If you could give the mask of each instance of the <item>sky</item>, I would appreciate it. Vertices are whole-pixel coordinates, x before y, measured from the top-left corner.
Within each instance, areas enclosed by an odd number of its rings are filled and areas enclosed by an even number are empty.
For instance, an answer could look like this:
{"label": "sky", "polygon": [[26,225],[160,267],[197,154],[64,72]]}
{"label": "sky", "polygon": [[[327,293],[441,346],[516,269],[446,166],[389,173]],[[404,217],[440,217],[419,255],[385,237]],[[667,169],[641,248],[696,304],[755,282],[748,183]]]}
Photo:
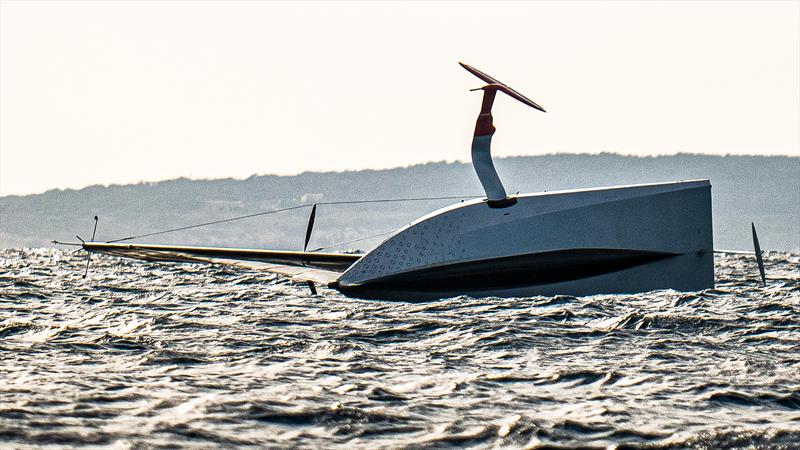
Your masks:
{"label": "sky", "polygon": [[253,174],[279,174],[395,167],[432,161],[468,161],[473,126],[480,106],[480,81],[458,66],[460,60],[483,70],[526,95],[549,111],[545,114],[501,96],[495,103],[494,156],[531,155],[561,152],[612,152],[645,156],[684,152],[716,154],[800,155],[800,1],[761,2],[450,2],[436,3],[140,1],[136,2],[0,1],[0,195],[31,194],[57,188],[79,188],[96,184],[121,184],[177,178],[245,178]]}

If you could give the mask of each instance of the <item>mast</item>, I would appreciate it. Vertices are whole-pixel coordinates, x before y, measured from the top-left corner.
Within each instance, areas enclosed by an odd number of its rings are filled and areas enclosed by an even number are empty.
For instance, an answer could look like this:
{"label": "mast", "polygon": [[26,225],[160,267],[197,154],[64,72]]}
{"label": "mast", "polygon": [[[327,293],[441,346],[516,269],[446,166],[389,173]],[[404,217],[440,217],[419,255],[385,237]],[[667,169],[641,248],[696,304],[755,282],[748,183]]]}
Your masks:
{"label": "mast", "polygon": [[497,89],[492,86],[486,86],[483,90],[484,92],[480,114],[477,120],[472,142],[471,153],[473,166],[486,194],[489,206],[494,207],[501,207],[513,205],[517,200],[508,196],[494,166],[491,154],[491,141],[495,131],[491,109],[496,95]]}
{"label": "mast", "polygon": [[500,91],[525,104],[546,113],[544,109],[526,97],[511,88],[488,75],[464,63],[458,63],[471,73],[489,84],[474,90],[483,90],[483,96],[481,110],[477,120],[472,143],[471,154],[473,166],[486,194],[488,206],[495,208],[502,208],[516,204],[516,198],[508,196],[494,166],[491,155],[491,142],[495,129],[491,112],[496,93]]}

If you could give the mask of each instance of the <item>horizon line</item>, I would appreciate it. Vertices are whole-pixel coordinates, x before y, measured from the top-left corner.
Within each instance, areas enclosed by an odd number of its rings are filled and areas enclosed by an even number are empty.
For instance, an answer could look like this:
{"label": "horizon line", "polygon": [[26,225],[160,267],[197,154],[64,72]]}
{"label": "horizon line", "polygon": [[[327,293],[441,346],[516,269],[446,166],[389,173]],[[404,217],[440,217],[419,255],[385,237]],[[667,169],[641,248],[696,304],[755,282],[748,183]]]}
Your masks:
{"label": "horizon line", "polygon": [[[430,164],[471,164],[469,159],[456,159],[454,160],[432,160],[400,166],[382,167],[365,167],[349,169],[324,171],[316,170],[305,171],[282,174],[274,173],[255,173],[242,177],[233,176],[213,178],[193,178],[191,174],[155,180],[142,180],[131,182],[94,183],[78,187],[55,187],[40,191],[24,193],[0,194],[0,198],[21,197],[40,195],[52,192],[79,191],[96,187],[107,188],[117,186],[125,186],[149,184],[183,180],[196,181],[221,181],[225,180],[242,181],[255,177],[291,177],[309,174],[341,174],[370,171],[387,171],[401,169],[407,169]],[[555,152],[532,155],[527,154],[495,156],[493,160],[502,160],[516,158],[535,158],[559,156],[611,156],[627,158],[648,159],[687,156],[694,156],[720,158],[800,158],[800,148],[798,154],[777,153],[773,154],[763,154],[733,153],[719,154],[692,152],[682,152],[646,155],[608,151],[590,152]]]}

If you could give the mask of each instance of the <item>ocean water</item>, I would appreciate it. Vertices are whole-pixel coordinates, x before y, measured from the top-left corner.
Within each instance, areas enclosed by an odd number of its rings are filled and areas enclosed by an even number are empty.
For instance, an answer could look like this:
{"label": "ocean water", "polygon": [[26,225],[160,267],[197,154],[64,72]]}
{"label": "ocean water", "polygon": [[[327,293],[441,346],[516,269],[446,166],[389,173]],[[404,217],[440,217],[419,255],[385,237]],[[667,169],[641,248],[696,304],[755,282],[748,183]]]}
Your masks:
{"label": "ocean water", "polygon": [[633,295],[477,299],[461,298],[418,304],[349,299],[326,289],[316,296],[280,277],[244,269],[186,264],[160,264],[93,256],[89,279],[82,279],[86,254],[61,249],[0,251],[0,448],[81,446],[125,448],[311,447],[366,448],[495,447],[800,448],[800,254],[767,253],[768,287],[759,287],[753,257],[717,254],[717,289],[693,293],[662,291]]}

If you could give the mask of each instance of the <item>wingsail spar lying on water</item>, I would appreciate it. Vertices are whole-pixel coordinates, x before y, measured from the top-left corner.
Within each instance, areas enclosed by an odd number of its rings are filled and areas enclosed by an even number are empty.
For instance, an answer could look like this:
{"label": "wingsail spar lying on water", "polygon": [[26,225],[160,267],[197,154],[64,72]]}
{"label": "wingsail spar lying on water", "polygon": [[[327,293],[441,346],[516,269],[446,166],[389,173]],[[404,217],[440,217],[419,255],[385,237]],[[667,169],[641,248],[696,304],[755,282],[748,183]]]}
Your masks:
{"label": "wingsail spar lying on water", "polygon": [[[483,98],[473,137],[471,154],[473,165],[486,196],[439,209],[394,232],[374,249],[363,255],[310,251],[299,252],[107,242],[83,242],[85,251],[155,261],[194,262],[237,265],[278,273],[299,281],[324,285],[353,297],[410,300],[423,300],[463,295],[476,296],[587,295],[602,293],[631,293],[668,288],[685,292],[714,287],[714,254],[712,240],[711,187],[709,180],[699,180],[514,195],[508,195],[495,169],[491,157],[491,142],[494,131],[492,108],[498,91],[540,112],[544,109],[517,91],[467,64],[460,65],[487,84],[481,87]],[[305,243],[313,224],[313,210]]]}

